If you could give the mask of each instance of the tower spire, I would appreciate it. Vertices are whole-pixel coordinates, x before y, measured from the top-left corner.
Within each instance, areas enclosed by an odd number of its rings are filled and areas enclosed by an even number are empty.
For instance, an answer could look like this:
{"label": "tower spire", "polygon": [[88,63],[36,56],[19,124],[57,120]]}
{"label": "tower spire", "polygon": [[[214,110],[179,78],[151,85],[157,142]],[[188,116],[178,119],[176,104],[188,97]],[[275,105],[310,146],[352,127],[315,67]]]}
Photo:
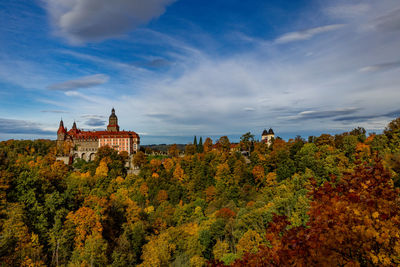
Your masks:
{"label": "tower spire", "polygon": [[109,117],[109,125],[107,127],[107,131],[114,131],[118,132],[119,131],[118,120],[118,119],[115,113],[115,109],[113,108],[112,107],[112,112],[110,116]]}

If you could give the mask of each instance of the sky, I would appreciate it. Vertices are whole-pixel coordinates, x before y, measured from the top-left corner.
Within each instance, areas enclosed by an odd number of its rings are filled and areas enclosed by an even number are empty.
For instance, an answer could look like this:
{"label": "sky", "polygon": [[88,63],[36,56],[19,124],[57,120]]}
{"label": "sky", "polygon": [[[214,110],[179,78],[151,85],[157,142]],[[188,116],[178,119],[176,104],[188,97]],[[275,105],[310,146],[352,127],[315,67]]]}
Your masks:
{"label": "sky", "polygon": [[140,134],[142,144],[165,143],[186,143],[192,141],[194,135],[215,138],[226,134],[235,142],[243,133],[252,132],[258,140],[263,129],[274,128],[275,134],[286,139],[300,135],[304,137],[326,133],[334,134],[362,126],[370,132],[381,132],[390,120],[400,116],[400,2],[396,0],[289,0],[249,1],[235,0],[112,0],[1,0],[0,6],[0,140],[17,139],[55,138],[60,118],[69,129],[75,120],[79,129],[101,130],[106,128],[111,109],[115,108],[121,130],[132,130]]}

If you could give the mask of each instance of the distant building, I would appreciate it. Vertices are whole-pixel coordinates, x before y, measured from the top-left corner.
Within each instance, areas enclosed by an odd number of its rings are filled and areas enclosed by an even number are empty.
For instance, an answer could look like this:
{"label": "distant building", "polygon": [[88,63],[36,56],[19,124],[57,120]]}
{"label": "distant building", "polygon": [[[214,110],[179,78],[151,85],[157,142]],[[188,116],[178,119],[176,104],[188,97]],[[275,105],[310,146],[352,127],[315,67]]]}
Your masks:
{"label": "distant building", "polygon": [[85,131],[78,129],[74,121],[72,128],[68,132],[66,127],[65,129],[62,119],[57,132],[57,144],[58,148],[63,148],[65,143],[69,143],[72,148],[71,152],[74,158],[80,158],[89,161],[94,159],[95,154],[100,147],[104,146],[108,146],[120,152],[126,151],[130,156],[140,150],[140,137],[136,132],[130,131],[119,131],[118,120],[113,107],[110,117],[109,115],[109,123],[106,131]]}
{"label": "distant building", "polygon": [[272,141],[275,137],[274,132],[271,127],[268,131],[265,128],[262,134],[262,136],[261,141],[266,143],[270,146],[272,143]]}

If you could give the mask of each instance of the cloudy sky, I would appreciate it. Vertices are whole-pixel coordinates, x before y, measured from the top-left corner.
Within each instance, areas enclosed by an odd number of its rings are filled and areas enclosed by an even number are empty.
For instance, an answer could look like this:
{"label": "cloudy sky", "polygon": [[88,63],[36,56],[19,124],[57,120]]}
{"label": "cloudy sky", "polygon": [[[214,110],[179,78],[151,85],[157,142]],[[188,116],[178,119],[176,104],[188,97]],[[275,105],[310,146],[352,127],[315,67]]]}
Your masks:
{"label": "cloudy sky", "polygon": [[141,134],[142,143],[184,143],[192,140],[193,136],[213,136],[228,135],[233,139],[250,130],[258,138],[263,129],[272,127],[278,135],[284,138],[342,132],[361,126],[370,131],[380,132],[390,120],[400,116],[400,2],[396,0],[324,0],[268,1],[216,0],[212,1],[194,0],[1,0],[0,8],[0,140],[10,139],[57,138],[55,133],[61,116],[69,129],[75,119],[80,129],[105,129],[111,108],[115,107],[121,129],[133,130]]}

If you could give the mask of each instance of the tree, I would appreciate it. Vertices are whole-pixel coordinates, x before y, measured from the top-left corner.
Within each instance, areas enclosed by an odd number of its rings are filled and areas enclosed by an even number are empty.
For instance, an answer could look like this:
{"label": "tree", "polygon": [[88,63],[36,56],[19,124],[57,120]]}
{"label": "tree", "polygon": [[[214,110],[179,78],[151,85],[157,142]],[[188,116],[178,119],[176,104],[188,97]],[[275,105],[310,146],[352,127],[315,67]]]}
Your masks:
{"label": "tree", "polygon": [[168,266],[173,253],[176,249],[176,245],[169,242],[171,236],[166,232],[162,232],[159,236],[155,236],[151,237],[148,243],[143,246],[143,252],[142,256],[143,262],[141,266],[145,267],[150,266],[148,267],[159,266]]}
{"label": "tree", "polygon": [[185,178],[186,178],[186,176],[183,169],[182,169],[180,164],[178,163],[177,162],[173,175],[173,177],[177,180],[181,182],[184,182]]}
{"label": "tree", "polygon": [[192,144],[189,144],[185,146],[185,155],[194,155],[197,151],[197,146],[196,146]]}
{"label": "tree", "polygon": [[160,204],[161,203],[168,200],[168,193],[164,190],[160,190],[157,195],[157,200]]}
{"label": "tree", "polygon": [[329,134],[322,134],[322,135],[316,138],[314,143],[318,146],[326,145],[333,146],[334,144],[334,137]]}
{"label": "tree", "polygon": [[206,153],[210,152],[212,149],[213,143],[211,139],[211,138],[208,137],[205,141],[203,147],[203,151]]}
{"label": "tree", "polygon": [[179,151],[176,144],[174,144],[170,146],[168,150],[168,155],[172,157],[177,157],[179,155]]}
{"label": "tree", "polygon": [[366,139],[366,130],[362,127],[356,127],[358,128],[354,128],[351,132],[350,130],[349,134],[357,137],[359,143],[360,142],[364,142]]}
{"label": "tree", "polygon": [[213,249],[213,252],[215,259],[221,260],[225,254],[227,254],[229,251],[229,244],[227,242],[218,240],[217,241]]}
{"label": "tree", "polygon": [[398,203],[399,190],[395,188],[389,174],[383,167],[381,162],[377,161],[372,168],[367,164],[357,166],[353,174],[345,174],[340,181],[326,182],[320,187],[314,182],[310,194],[313,199],[309,213],[310,219],[306,227],[301,226],[288,229],[289,224],[284,216],[275,216],[273,222],[269,226],[266,237],[271,247],[262,247],[256,255],[248,254],[241,260],[236,262],[236,266],[248,265],[289,266],[297,265],[304,266],[398,266],[400,262],[400,207]]}
{"label": "tree", "polygon": [[202,153],[204,150],[203,144],[202,137],[200,137],[199,142],[197,146],[197,151],[198,153]]}
{"label": "tree", "polygon": [[6,219],[2,221],[2,229],[0,233],[0,259],[5,266],[44,266],[42,250],[42,246],[40,245],[37,234],[30,233],[26,224],[22,221],[25,220],[22,207],[18,204],[10,204],[6,212]]}
{"label": "tree", "polygon": [[386,128],[385,127],[384,133],[388,139],[390,149],[394,152],[399,152],[400,150],[400,117],[396,119],[391,121]]}
{"label": "tree", "polygon": [[259,246],[263,244],[263,238],[255,231],[251,229],[249,229],[240,239],[238,242],[237,247],[237,254],[242,255],[246,252],[257,253],[258,251]]}
{"label": "tree", "polygon": [[249,132],[243,134],[240,139],[240,143],[242,148],[244,148],[244,150],[251,152],[251,148],[254,142],[254,135]]}
{"label": "tree", "polygon": [[196,148],[198,144],[197,142],[197,138],[198,137],[194,136],[193,144]]}
{"label": "tree", "polygon": [[107,164],[108,160],[107,159],[109,158],[103,158],[100,162],[99,166],[96,169],[96,176],[107,176],[108,174],[109,169],[108,168]]}
{"label": "tree", "polygon": [[230,142],[228,137],[226,136],[222,136],[222,138],[221,136],[217,142],[217,145],[220,150],[224,152],[229,152],[230,150]]}
{"label": "tree", "polygon": [[255,165],[252,171],[252,173],[255,179],[256,182],[257,180],[257,183],[261,183],[260,184],[264,182],[265,176],[265,171],[263,167],[259,165]]}
{"label": "tree", "polygon": [[147,158],[145,154],[141,151],[140,151],[136,153],[133,157],[132,161],[133,165],[139,167],[139,168],[143,166],[143,165],[147,163]]}

